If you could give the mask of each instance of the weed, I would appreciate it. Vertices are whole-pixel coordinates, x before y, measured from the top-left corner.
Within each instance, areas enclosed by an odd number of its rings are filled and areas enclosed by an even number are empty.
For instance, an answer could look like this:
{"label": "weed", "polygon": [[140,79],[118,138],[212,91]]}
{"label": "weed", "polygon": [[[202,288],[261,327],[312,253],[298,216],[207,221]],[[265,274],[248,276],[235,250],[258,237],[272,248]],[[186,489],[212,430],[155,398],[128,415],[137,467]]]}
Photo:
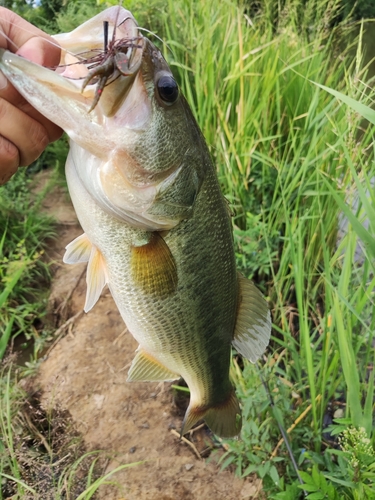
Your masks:
{"label": "weed", "polygon": [[0,280],[3,284],[3,289],[0,295],[0,357],[2,357],[10,339],[22,333],[28,338],[39,336],[37,330],[40,326],[39,322],[46,309],[46,300],[45,291],[49,282],[49,275],[48,266],[43,258],[44,249],[49,240],[55,235],[54,220],[40,210],[43,198],[55,181],[54,176],[44,190],[38,194],[32,192],[32,181],[25,170],[21,170],[4,186],[0,188]]}

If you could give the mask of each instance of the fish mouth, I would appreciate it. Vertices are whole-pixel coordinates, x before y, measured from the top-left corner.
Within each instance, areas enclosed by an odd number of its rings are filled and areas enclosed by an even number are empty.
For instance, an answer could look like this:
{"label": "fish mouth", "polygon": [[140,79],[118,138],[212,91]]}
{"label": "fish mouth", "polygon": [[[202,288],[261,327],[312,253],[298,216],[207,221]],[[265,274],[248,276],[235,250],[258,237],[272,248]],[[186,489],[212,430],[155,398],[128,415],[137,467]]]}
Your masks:
{"label": "fish mouth", "polygon": [[[69,39],[74,38],[74,45],[70,42],[70,51],[63,50],[60,63],[56,70],[63,77],[78,82],[82,94],[87,89],[94,94],[89,113],[95,108],[100,100],[101,112],[107,117],[114,116],[126,98],[142,63],[145,41],[144,37],[140,33],[135,20],[130,13],[119,22],[120,11],[118,11],[115,22],[110,24],[111,19],[104,19],[102,31],[87,38],[87,28],[82,37],[79,32],[79,28],[69,35]],[[55,39],[65,47],[66,35],[56,35]]]}
{"label": "fish mouth", "polygon": [[[138,113],[134,123],[130,121],[134,117],[134,113],[126,113],[127,99],[133,87],[141,66],[146,39],[139,32],[137,23],[130,12],[116,7],[108,10],[88,21],[70,33],[55,35],[55,39],[62,47],[60,64],[55,68],[45,68],[3,49],[0,49],[0,69],[23,96],[28,101],[45,116],[65,130],[71,139],[100,158],[104,158],[115,149],[119,139],[110,131],[103,138],[103,129],[110,129],[113,125],[109,119],[113,117],[117,120],[116,114],[129,115],[126,123],[120,124],[136,129],[143,128],[149,117],[149,109],[143,109],[142,113]],[[108,42],[105,42],[105,32],[103,22],[108,22]],[[100,94],[97,105],[93,106],[99,90]],[[104,87],[98,89],[99,80]],[[133,97],[128,105],[132,106]]]}

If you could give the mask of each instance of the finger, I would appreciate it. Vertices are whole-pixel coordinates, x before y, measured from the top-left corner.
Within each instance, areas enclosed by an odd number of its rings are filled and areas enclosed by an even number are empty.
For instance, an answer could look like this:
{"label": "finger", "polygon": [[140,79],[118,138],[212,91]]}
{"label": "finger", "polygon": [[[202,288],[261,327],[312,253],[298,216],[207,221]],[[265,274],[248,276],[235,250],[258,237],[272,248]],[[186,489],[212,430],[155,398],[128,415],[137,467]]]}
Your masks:
{"label": "finger", "polygon": [[[40,123],[46,130],[49,142],[52,142],[60,138],[62,134],[62,129],[50,121],[36,110],[31,104],[26,101],[9,82],[5,89],[0,90],[0,100],[9,102],[9,103],[34,120]],[[4,124],[0,124],[0,131],[2,126]],[[18,118],[21,115],[17,114]],[[6,119],[9,120],[10,118]]]}
{"label": "finger", "polygon": [[[34,119],[42,124],[47,131],[49,142],[53,142],[62,136],[62,131],[59,127],[51,122],[31,106],[8,81],[7,85],[0,89],[0,97],[6,100]],[[19,54],[30,59],[39,64],[45,64],[48,66],[55,66],[59,63],[60,57],[60,49],[57,47],[51,47],[47,40],[40,38],[32,38],[26,42],[24,46],[18,51]]]}
{"label": "finger", "polygon": [[0,163],[1,167],[0,172],[0,185],[5,184],[17,170],[19,163],[19,153],[17,148],[11,143],[4,138],[0,136]]}
{"label": "finger", "polygon": [[58,44],[51,37],[47,38],[39,37],[33,37],[27,41],[17,50],[17,54],[39,65],[51,68],[56,67],[59,63],[61,50]]}
{"label": "finger", "polygon": [[[47,40],[54,41],[51,37],[45,33],[29,23],[19,16],[11,11],[3,7],[0,7],[0,48],[5,48],[13,52],[22,46],[30,39],[36,37],[40,37]],[[2,33],[4,33],[4,37]]]}
{"label": "finger", "polygon": [[[0,184],[6,182],[16,170],[19,165],[28,165],[38,157],[50,141],[55,140],[61,136],[61,129],[49,121],[28,104],[4,77],[0,83]],[[60,49],[55,41],[48,35],[7,9],[0,7],[0,48],[5,48],[41,65],[52,67],[59,65],[60,55]]]}
{"label": "finger", "polygon": [[19,152],[19,165],[24,166],[28,165],[38,158],[49,142],[48,132],[44,126],[14,106],[4,99],[0,99],[0,135],[15,146]]}

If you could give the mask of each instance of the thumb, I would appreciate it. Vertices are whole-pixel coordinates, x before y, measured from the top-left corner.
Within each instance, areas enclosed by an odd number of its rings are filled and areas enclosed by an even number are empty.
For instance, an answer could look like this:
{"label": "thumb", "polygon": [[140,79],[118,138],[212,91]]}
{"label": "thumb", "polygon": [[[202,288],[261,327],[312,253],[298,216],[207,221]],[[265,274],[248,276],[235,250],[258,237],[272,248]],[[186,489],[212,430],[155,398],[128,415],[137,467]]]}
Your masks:
{"label": "thumb", "polygon": [[60,61],[60,54],[61,50],[57,42],[50,40],[46,38],[38,37],[33,37],[28,40],[17,50],[17,54],[31,61],[43,66],[49,67],[53,67],[58,65]]}

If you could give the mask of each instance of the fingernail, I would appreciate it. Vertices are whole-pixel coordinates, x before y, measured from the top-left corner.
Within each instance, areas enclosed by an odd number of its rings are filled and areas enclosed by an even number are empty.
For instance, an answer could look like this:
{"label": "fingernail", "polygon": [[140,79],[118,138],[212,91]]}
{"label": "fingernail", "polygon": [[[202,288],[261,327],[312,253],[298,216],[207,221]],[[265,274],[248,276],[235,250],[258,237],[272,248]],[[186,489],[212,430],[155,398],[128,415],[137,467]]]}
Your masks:
{"label": "fingernail", "polygon": [[2,90],[6,88],[8,84],[8,81],[4,74],[0,71],[0,90]]}

